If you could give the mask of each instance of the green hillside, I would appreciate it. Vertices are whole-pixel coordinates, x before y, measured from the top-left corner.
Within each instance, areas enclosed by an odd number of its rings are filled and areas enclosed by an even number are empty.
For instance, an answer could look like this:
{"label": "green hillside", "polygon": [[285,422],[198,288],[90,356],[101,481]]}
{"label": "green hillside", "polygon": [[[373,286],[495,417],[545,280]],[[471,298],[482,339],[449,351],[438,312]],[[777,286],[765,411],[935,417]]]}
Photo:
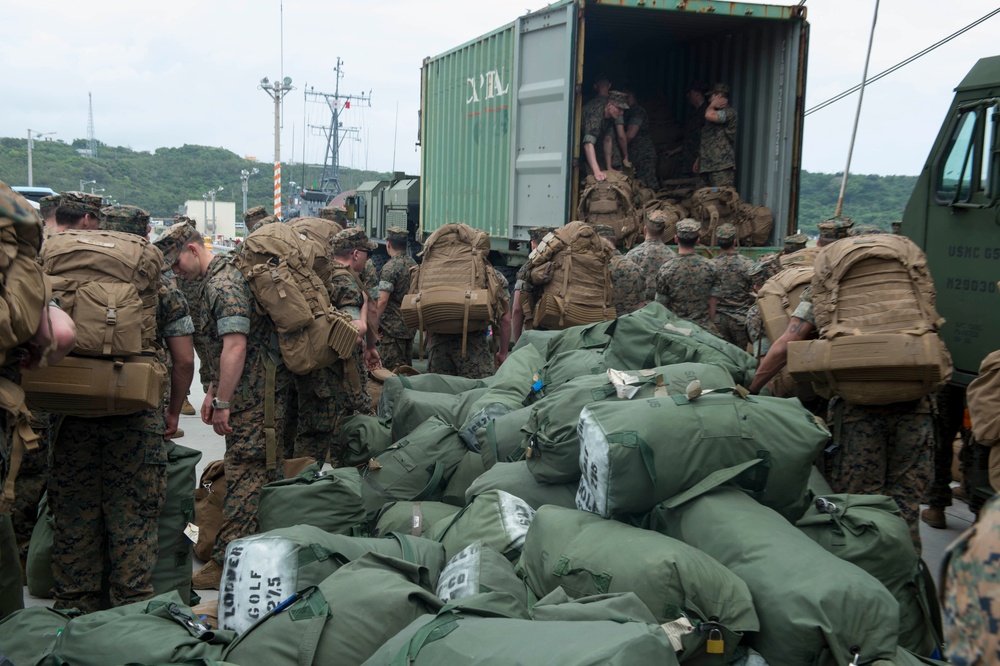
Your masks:
{"label": "green hillside", "polygon": [[[97,160],[81,156],[76,149],[86,147],[86,142],[80,138],[71,145],[53,141],[36,140],[33,149],[33,168],[34,184],[62,191],[79,189],[80,180],[95,180],[104,193],[120,202],[140,206],[157,218],[172,217],[185,200],[199,200],[206,191],[220,186],[224,188],[218,199],[237,202],[237,211],[241,210],[240,170],[257,167],[262,172],[249,180],[248,206],[271,204],[273,188],[271,164],[249,162],[227,149],[188,145],[178,148],[160,148],[152,152],[138,152],[122,147],[99,145]],[[859,223],[875,224],[888,229],[891,222],[900,219],[915,181],[915,176],[852,175],[847,189],[844,214]],[[803,172],[800,201],[800,230],[814,234],[818,222],[834,215],[841,175]],[[0,138],[0,179],[12,185],[27,184],[27,150],[25,138]],[[313,187],[317,184],[322,172],[322,166],[307,165],[304,179],[302,165],[283,165],[284,186],[293,181]],[[390,178],[388,173],[345,169],[340,170],[343,189],[352,189],[364,181]]]}
{"label": "green hillside", "polygon": [[[81,181],[96,180],[105,197],[111,197],[123,204],[137,205],[149,211],[154,218],[173,217],[185,200],[200,200],[203,193],[220,186],[224,188],[216,199],[237,202],[237,213],[242,213],[241,169],[259,168],[260,174],[250,177],[248,185],[248,207],[273,204],[273,165],[251,162],[226,149],[189,145],[178,148],[160,148],[152,152],[138,152],[122,147],[99,145],[97,159],[81,156],[76,149],[86,147],[85,140],[78,140],[72,145],[51,141],[35,140],[32,153],[34,185],[48,187],[58,191],[79,190]],[[0,138],[0,180],[12,185],[27,185],[27,139]],[[287,193],[290,181],[311,186],[318,184],[323,166],[307,166],[304,183],[302,165],[284,164],[282,168],[283,182]],[[341,168],[341,183],[344,190],[353,189],[366,180],[388,179],[391,174]]]}

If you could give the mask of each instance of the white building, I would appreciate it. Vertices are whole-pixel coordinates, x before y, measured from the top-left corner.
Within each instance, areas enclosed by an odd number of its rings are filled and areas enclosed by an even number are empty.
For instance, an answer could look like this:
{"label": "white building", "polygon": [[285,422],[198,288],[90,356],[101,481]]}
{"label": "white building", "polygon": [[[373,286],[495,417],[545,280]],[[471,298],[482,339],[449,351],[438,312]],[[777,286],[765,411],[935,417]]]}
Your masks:
{"label": "white building", "polygon": [[[232,238],[236,237],[237,227],[236,202],[215,200],[214,205],[211,200],[189,200],[184,203],[187,211],[186,215],[196,221],[197,227],[204,235],[213,237]],[[241,234],[243,225],[242,216],[239,220]]]}

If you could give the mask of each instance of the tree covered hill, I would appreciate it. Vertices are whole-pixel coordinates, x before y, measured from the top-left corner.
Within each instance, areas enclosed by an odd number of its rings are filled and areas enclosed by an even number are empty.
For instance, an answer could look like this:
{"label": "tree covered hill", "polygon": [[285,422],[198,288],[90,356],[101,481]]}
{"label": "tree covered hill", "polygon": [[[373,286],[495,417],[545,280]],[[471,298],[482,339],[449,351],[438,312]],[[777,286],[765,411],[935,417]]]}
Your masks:
{"label": "tree covered hill", "polygon": [[[86,140],[78,139],[72,145],[54,141],[35,140],[33,150],[33,184],[63,191],[80,189],[80,181],[95,180],[104,193],[120,202],[140,206],[157,218],[173,217],[185,200],[199,200],[207,190],[223,186],[217,200],[236,201],[240,213],[242,201],[240,170],[258,167],[261,173],[249,179],[248,206],[271,206],[273,189],[272,164],[251,162],[226,149],[191,145],[175,148],[159,148],[152,152],[134,151],[128,148],[98,145],[98,158],[83,157],[76,148],[86,148]],[[875,224],[888,229],[891,222],[900,219],[916,180],[916,176],[883,176],[853,174],[849,180],[843,213],[858,223]],[[817,222],[833,216],[840,187],[840,175],[803,172],[801,179],[799,227],[802,232],[815,233]],[[27,184],[27,143],[25,138],[0,138],[0,179],[11,185]],[[288,193],[291,180],[309,187],[317,186],[322,173],[322,166],[307,165],[304,177],[302,164],[283,164],[283,183]],[[363,182],[390,178],[390,173],[341,168],[341,185],[346,190],[353,189]]]}

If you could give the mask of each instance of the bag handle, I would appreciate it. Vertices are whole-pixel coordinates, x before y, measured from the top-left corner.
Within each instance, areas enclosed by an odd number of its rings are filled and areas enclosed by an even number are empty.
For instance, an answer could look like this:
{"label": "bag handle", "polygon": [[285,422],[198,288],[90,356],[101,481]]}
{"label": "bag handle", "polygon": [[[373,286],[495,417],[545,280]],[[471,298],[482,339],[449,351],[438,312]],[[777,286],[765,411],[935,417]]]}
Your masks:
{"label": "bag handle", "polygon": [[[661,503],[664,508],[674,509],[737,477],[744,472],[766,461],[764,458],[756,458],[731,467],[718,470],[705,477],[702,481],[683,492],[677,494]],[[766,466],[762,469],[765,473],[757,476],[762,476],[766,483],[767,471]],[[758,479],[754,486],[761,485]]]}
{"label": "bag handle", "polygon": [[443,638],[453,631],[458,628],[458,620],[461,615],[457,610],[447,610],[442,612],[436,617],[418,630],[410,640],[400,650],[392,660],[391,666],[408,666],[415,661],[423,647],[427,644]]}
{"label": "bag handle", "polygon": [[438,461],[434,461],[431,477],[427,484],[417,495],[413,497],[411,501],[420,501],[428,499],[441,484],[443,480],[445,469],[444,463]]}

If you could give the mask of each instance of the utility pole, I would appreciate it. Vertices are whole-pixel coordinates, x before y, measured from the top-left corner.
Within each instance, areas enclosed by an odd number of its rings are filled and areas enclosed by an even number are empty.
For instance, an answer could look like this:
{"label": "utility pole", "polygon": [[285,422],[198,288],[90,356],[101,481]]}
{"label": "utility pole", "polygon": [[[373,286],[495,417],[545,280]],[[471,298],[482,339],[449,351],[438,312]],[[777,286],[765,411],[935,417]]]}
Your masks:
{"label": "utility pole", "polygon": [[88,184],[95,184],[98,182],[95,180],[88,180],[80,179],[79,183],[80,183],[79,191],[84,191],[84,187]]}
{"label": "utility pole", "polygon": [[[324,171],[319,186],[319,190],[330,190],[335,196],[343,191],[339,181],[339,149],[342,141],[340,115],[343,110],[350,110],[352,102],[371,105],[371,94],[343,95],[339,94],[339,83],[343,75],[343,62],[338,56],[335,69],[336,81],[334,94],[315,92],[311,89],[304,94],[308,97],[324,98],[332,114],[330,127],[327,133],[327,149],[324,159]],[[351,128],[344,128],[343,131],[350,132]]]}
{"label": "utility pole", "polygon": [[208,230],[207,202],[210,194],[206,193],[202,195],[204,207],[203,222],[204,220],[204,232],[207,236]]}
{"label": "utility pole", "polygon": [[94,124],[92,98],[92,93],[88,92],[89,107],[88,120],[88,147],[91,158],[97,158],[96,149],[96,140]]}
{"label": "utility pole", "polygon": [[275,142],[274,155],[274,215],[280,220],[282,216],[282,198],[280,152],[280,113],[282,98],[293,88],[291,77],[285,77],[280,81],[270,82],[266,76],[260,80],[259,88],[265,91],[274,100],[274,138]]}
{"label": "utility pole", "polygon": [[248,186],[248,180],[250,176],[259,174],[259,169],[253,168],[251,172],[245,169],[241,170],[242,204],[243,202],[243,215],[246,215],[247,208]]}
{"label": "utility pole", "polygon": [[[207,195],[211,197],[212,205],[212,231],[211,235],[214,240],[217,232],[216,213],[216,209],[215,205],[217,193],[223,191],[224,187],[220,186],[210,190]],[[206,232],[207,230],[207,221],[206,223]]]}
{"label": "utility pole", "polygon": [[33,186],[33,164],[32,160],[33,142],[33,138],[38,138],[55,134],[57,132],[37,132],[29,128],[27,131],[27,146],[28,168],[28,187]]}

